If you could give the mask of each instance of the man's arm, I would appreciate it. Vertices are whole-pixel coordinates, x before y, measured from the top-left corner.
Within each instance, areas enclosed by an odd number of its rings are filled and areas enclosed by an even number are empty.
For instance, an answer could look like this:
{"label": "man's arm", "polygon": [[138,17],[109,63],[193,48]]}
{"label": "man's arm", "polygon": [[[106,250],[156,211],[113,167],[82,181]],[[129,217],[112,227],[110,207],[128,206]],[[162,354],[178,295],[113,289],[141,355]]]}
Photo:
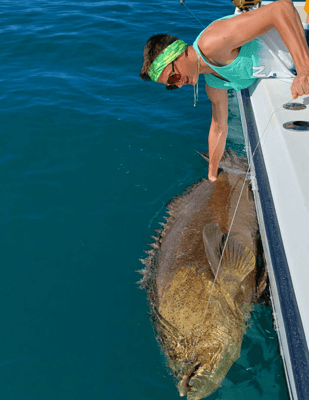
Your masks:
{"label": "man's arm", "polygon": [[212,119],[210,128],[209,133],[208,141],[209,149],[209,166],[208,179],[212,181],[216,181],[220,161],[224,151],[227,136],[228,128],[228,96],[227,89],[217,89],[213,88],[206,84],[205,87],[206,93],[211,101],[212,105]]}
{"label": "man's arm", "polygon": [[206,30],[201,42],[199,42],[202,51],[210,57],[223,63],[225,58],[229,59],[231,52],[248,42],[264,34],[272,28],[277,30],[288,49],[293,59],[298,75],[294,80],[291,88],[293,99],[304,94],[309,94],[309,53],[301,21],[297,12],[291,0],[281,0],[229,19],[216,21]]}

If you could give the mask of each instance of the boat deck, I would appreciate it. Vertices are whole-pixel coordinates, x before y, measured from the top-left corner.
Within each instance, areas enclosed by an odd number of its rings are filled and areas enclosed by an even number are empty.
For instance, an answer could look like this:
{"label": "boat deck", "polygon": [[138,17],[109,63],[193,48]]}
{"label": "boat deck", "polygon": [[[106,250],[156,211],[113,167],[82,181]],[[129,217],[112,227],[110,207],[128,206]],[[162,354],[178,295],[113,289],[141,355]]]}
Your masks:
{"label": "boat deck", "polygon": [[[262,79],[256,84],[238,93],[238,97],[244,131],[246,139],[248,157],[251,168],[251,174],[259,222],[269,273],[274,312],[291,398],[301,400],[309,400],[309,313],[308,309],[309,299],[309,205],[309,96],[302,96],[296,100],[292,99],[290,88],[293,78]],[[286,110],[282,105],[293,102],[306,106],[303,110]],[[296,7],[304,24],[307,16],[303,9],[305,2],[298,2]],[[291,121],[290,127],[297,128],[294,130],[286,129],[282,126]],[[304,130],[306,125],[308,121],[308,130]]]}

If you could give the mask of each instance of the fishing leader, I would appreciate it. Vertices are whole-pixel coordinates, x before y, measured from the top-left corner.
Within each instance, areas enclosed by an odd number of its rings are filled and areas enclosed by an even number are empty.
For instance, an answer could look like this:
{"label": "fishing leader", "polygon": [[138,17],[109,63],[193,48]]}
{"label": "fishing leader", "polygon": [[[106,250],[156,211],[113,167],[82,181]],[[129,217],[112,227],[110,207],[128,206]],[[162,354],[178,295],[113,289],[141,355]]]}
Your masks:
{"label": "fishing leader", "polygon": [[[300,17],[291,0],[280,0],[239,15],[234,14],[215,21],[202,31],[191,46],[174,36],[166,34],[154,35],[148,40],[143,52],[143,64],[140,76],[142,80],[151,80],[164,84],[169,91],[187,85],[197,85],[199,74],[203,74],[206,82],[205,87],[206,93],[212,104],[212,118],[208,137],[209,155],[209,165],[208,180],[215,181],[217,177],[219,164],[224,151],[228,129],[228,89],[240,90],[248,87],[258,79],[273,77],[277,78],[293,77],[291,92],[293,99],[309,93],[309,53]],[[295,69],[297,74],[295,78]]]}

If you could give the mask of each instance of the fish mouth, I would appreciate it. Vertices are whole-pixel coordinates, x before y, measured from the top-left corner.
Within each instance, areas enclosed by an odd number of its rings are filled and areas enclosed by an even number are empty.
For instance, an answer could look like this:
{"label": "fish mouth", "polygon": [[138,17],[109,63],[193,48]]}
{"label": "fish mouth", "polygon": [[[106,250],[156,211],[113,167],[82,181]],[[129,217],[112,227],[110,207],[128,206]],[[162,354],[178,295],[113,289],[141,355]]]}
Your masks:
{"label": "fish mouth", "polygon": [[194,378],[202,363],[198,362],[191,367],[183,377],[180,383],[181,391],[180,396],[182,397],[187,395],[187,393],[191,391],[192,385],[192,378]]}

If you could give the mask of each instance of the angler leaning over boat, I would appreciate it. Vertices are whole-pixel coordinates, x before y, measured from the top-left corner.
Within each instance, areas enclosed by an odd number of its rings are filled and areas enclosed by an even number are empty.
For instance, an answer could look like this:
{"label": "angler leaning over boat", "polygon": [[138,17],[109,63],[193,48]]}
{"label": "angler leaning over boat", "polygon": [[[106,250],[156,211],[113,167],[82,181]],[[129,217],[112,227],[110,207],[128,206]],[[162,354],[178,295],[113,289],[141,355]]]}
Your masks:
{"label": "angler leaning over boat", "polygon": [[291,86],[291,91],[293,99],[305,94],[309,94],[309,53],[301,21],[297,12],[291,0],[280,0],[243,14],[227,16],[215,21],[202,31],[193,44],[189,46],[183,41],[174,36],[166,34],[159,34],[151,37],[144,48],[143,65],[140,76],[144,80],[152,80],[166,85],[167,90],[177,89],[185,85],[197,85],[199,74],[204,74],[206,93],[212,103],[212,119],[208,139],[210,160],[208,178],[212,181],[216,181],[219,163],[224,151],[228,128],[227,124],[228,116],[228,89],[240,90],[248,87],[258,79],[272,77],[294,77],[292,72],[294,65],[297,73]]}

